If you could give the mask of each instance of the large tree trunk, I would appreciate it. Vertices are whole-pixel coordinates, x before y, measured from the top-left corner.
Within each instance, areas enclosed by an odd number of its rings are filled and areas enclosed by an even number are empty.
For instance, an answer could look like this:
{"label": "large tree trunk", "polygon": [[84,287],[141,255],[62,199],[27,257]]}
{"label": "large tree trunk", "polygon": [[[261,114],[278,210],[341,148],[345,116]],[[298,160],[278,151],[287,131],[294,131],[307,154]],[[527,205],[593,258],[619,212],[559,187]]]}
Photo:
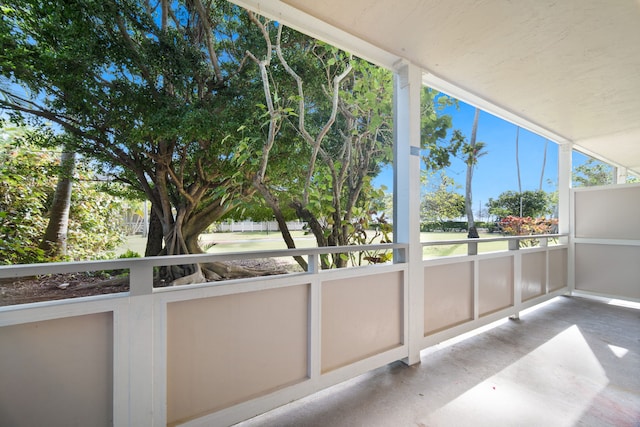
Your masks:
{"label": "large tree trunk", "polygon": [[466,186],[465,193],[466,194],[465,201],[465,208],[468,224],[468,238],[479,238],[474,219],[472,207],[472,185],[473,169],[475,166],[476,156],[475,151],[478,122],[480,110],[476,107],[475,111],[470,143],[470,157],[467,161]]}
{"label": "large tree trunk", "polygon": [[60,173],[52,204],[49,211],[49,220],[48,225],[42,240],[39,246],[44,251],[47,256],[52,258],[66,255],[67,251],[67,238],[69,214],[71,203],[73,173],[75,166],[75,153],[66,151],[61,154]]}

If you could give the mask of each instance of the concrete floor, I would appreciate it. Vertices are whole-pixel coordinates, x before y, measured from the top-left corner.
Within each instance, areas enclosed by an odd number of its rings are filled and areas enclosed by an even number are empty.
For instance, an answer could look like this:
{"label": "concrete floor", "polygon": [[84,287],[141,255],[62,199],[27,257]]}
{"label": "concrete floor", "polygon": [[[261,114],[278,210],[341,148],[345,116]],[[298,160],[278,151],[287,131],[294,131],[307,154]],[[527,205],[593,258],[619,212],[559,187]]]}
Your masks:
{"label": "concrete floor", "polygon": [[414,426],[418,427],[499,426],[640,426],[640,310],[577,297],[559,297],[534,311],[521,315],[520,320],[508,320],[487,332],[453,343],[446,343],[423,351],[421,364],[411,367],[396,362],[237,425],[241,427],[269,427]]}

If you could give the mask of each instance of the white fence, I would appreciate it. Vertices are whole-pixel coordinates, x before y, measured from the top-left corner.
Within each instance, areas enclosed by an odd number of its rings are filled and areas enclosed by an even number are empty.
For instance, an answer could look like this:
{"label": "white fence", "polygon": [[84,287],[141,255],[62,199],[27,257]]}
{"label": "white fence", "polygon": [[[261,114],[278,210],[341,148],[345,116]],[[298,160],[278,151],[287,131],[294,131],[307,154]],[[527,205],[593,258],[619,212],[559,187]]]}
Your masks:
{"label": "white fence", "polygon": [[[0,267],[0,277],[112,269],[130,269],[130,291],[125,293],[5,307],[0,309],[0,425],[114,425],[118,426],[229,425],[383,365],[410,357],[410,346],[420,349],[503,316],[517,315],[521,309],[567,291],[567,245],[561,245],[484,254],[423,261],[425,283],[412,282],[409,264],[401,263],[318,271],[321,254],[360,250],[393,250],[398,259],[406,259],[407,246],[397,244],[173,257],[160,257],[96,262]],[[153,288],[153,269],[158,266],[248,258],[278,257],[297,255],[308,257],[308,272],[168,288]]]}
{"label": "white fence", "polygon": [[[214,228],[216,232],[279,232],[279,224],[275,221],[265,221],[257,222],[249,220],[243,221],[229,221],[216,224]],[[125,219],[124,223],[127,231],[127,235],[142,235],[146,237],[148,225],[146,221],[138,215],[128,215]],[[298,221],[290,221],[286,223],[290,231],[299,231],[304,229],[305,223]]]}
{"label": "white fence", "polygon": [[[271,232],[272,231],[279,231],[279,224],[275,221],[265,221],[261,222],[247,221],[232,221],[220,223],[216,226],[216,231],[223,232],[240,232],[263,231]],[[303,222],[295,221],[286,222],[290,231],[296,231],[303,230],[305,224]]]}

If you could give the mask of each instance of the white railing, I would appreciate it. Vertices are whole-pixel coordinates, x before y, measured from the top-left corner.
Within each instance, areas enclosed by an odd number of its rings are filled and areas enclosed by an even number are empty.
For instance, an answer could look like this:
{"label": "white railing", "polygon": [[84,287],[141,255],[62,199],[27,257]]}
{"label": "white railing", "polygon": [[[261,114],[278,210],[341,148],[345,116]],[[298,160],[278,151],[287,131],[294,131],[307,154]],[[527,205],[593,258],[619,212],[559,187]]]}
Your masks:
{"label": "white railing", "polygon": [[[411,360],[410,353],[503,317],[518,315],[518,311],[567,291],[567,244],[521,249],[512,243],[509,251],[423,260],[424,283],[414,283],[410,277],[413,267],[403,262],[321,271],[319,258],[324,254],[364,251],[394,251],[395,260],[407,260],[408,245],[393,244],[162,257],[89,262],[7,266],[0,267],[0,278],[85,271],[129,269],[131,290],[124,293],[0,307],[0,371],[11,388],[0,388],[0,425],[79,424],[129,426],[154,425],[229,425],[396,360]],[[307,272],[154,289],[153,274],[155,267],[256,258],[294,257],[305,256],[309,265]],[[473,244],[499,240],[566,238],[565,234],[426,243],[422,245]],[[409,288],[424,290],[413,294]]]}
{"label": "white railing", "polygon": [[[131,290],[123,293],[0,307],[0,369],[11,388],[0,388],[0,425],[178,425],[229,425],[390,362],[407,357],[407,266],[401,263],[320,271],[320,255],[361,251],[394,251],[404,260],[407,245],[387,244],[212,255],[195,255],[71,263],[0,266],[0,278],[104,270],[129,269]],[[174,287],[153,288],[154,267],[243,259],[306,256],[309,267],[307,272]],[[362,335],[363,327],[378,331],[375,335]]]}
{"label": "white railing", "polygon": [[520,249],[520,242],[528,240],[537,240],[539,247],[544,247],[548,246],[550,240],[557,240],[559,239],[566,240],[569,234],[539,234],[537,235],[507,236],[494,237],[490,238],[462,239],[443,240],[435,241],[422,242],[422,247],[433,246],[458,245],[463,244],[467,245],[467,255],[474,255],[478,254],[478,245],[481,244],[495,242],[508,242],[508,250],[516,250]]}
{"label": "white railing", "polygon": [[[421,347],[425,348],[505,317],[517,318],[522,310],[568,292],[569,260],[567,234],[545,234],[524,236],[509,236],[492,238],[452,240],[422,243],[423,247],[467,244],[467,255],[433,258],[423,260],[425,282],[424,331]],[[508,250],[481,253],[478,249],[480,244],[500,241],[508,241]],[[538,241],[538,246],[520,248],[520,241],[533,239]],[[561,242],[550,246],[549,241]],[[438,304],[430,303],[438,300]]]}

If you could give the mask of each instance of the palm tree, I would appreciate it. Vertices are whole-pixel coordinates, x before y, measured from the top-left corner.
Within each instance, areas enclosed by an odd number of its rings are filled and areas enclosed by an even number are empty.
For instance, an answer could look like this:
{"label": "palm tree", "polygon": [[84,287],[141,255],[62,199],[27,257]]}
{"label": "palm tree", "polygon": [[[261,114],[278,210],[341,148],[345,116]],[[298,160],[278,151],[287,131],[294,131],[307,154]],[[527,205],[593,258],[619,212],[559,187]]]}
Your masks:
{"label": "palm tree", "polygon": [[476,139],[480,111],[477,107],[475,111],[471,135],[470,142],[463,147],[463,151],[466,156],[465,161],[467,165],[465,192],[465,211],[468,223],[468,238],[479,238],[479,236],[475,224],[472,206],[472,186],[473,170],[479,157],[483,156],[486,152],[482,151],[485,146],[484,142],[477,142]]}
{"label": "palm tree", "polygon": [[515,148],[516,163],[518,183],[518,192],[520,201],[520,205],[519,216],[522,217],[523,215],[523,198],[522,193],[521,176],[520,172],[519,153],[519,133],[520,127],[518,126],[516,131]]}
{"label": "palm tree", "polygon": [[49,257],[57,257],[66,255],[67,249],[67,236],[72,190],[73,173],[75,166],[75,153],[65,149],[60,158],[60,172],[53,199],[49,212],[49,221],[44,236],[39,246]]}

